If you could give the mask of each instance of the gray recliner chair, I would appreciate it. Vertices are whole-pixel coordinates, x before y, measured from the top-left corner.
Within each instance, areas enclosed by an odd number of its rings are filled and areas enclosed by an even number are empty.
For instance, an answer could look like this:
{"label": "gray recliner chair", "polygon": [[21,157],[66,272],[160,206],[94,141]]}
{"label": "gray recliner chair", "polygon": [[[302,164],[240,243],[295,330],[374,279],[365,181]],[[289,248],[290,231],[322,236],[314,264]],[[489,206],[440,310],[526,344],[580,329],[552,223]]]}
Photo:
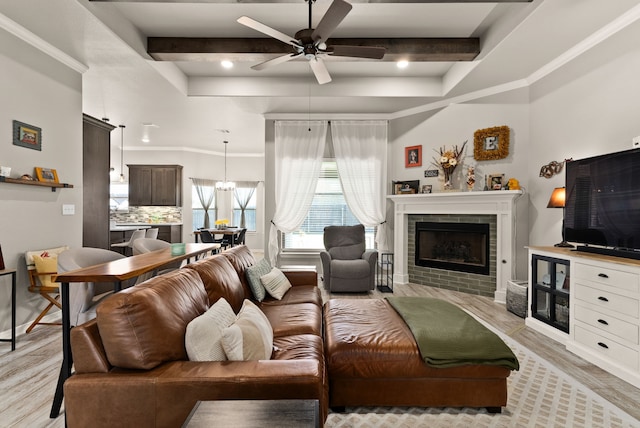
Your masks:
{"label": "gray recliner chair", "polygon": [[365,231],[363,224],[353,226],[328,226],[324,228],[324,245],[326,250],[320,253],[322,263],[324,284],[326,290],[330,292],[367,292],[375,288],[375,271],[378,253],[374,250],[366,250]]}

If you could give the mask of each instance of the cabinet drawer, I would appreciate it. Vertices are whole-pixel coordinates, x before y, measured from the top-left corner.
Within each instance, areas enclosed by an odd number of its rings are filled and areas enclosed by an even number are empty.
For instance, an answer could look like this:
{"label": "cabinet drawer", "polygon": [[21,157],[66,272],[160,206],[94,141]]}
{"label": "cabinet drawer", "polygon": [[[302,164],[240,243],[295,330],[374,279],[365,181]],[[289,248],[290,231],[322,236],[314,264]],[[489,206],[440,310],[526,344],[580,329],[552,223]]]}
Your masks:
{"label": "cabinet drawer", "polygon": [[637,371],[638,367],[639,356],[636,350],[629,348],[609,339],[599,336],[584,328],[577,322],[575,326],[575,340],[593,350],[598,354],[606,358],[630,369]]}
{"label": "cabinet drawer", "polygon": [[620,295],[606,291],[600,290],[586,286],[582,284],[576,284],[574,294],[577,299],[593,304],[600,308],[607,309],[614,312],[624,314],[638,319],[639,309],[639,303],[638,299]]}
{"label": "cabinet drawer", "polygon": [[640,275],[635,273],[585,264],[576,262],[575,264],[574,275],[576,279],[582,279],[603,284],[610,285],[610,286],[635,292],[639,291]]}
{"label": "cabinet drawer", "polygon": [[597,312],[578,304],[579,305],[575,305],[575,318],[580,321],[600,330],[616,336],[631,344],[636,345],[639,343],[638,326],[618,319],[609,315]]}

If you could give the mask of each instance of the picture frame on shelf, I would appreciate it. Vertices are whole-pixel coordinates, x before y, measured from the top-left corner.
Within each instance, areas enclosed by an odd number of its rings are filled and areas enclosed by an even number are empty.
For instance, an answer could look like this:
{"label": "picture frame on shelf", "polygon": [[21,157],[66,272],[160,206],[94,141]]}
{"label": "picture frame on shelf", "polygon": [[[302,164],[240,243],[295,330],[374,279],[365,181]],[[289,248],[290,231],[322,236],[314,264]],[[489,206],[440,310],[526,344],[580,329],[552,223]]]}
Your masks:
{"label": "picture frame on shelf", "polygon": [[413,167],[417,167],[422,166],[422,145],[418,145],[416,146],[411,146],[405,147],[405,168]]}
{"label": "picture frame on shelf", "polygon": [[13,119],[13,144],[19,146],[40,151],[42,150],[42,131],[40,127],[30,125]]}
{"label": "picture frame on shelf", "polygon": [[59,183],[58,175],[56,170],[54,169],[39,167],[35,167],[35,171],[37,179],[37,181],[46,182]]}
{"label": "picture frame on shelf", "polygon": [[508,126],[499,126],[490,128],[482,129],[475,131],[474,136],[474,159],[480,161],[505,159],[509,154],[509,148],[510,130]]}
{"label": "picture frame on shelf", "polygon": [[432,193],[432,185],[422,185],[421,188],[420,193],[423,194],[428,194]]}
{"label": "picture frame on shelf", "polygon": [[502,190],[505,184],[505,175],[503,174],[489,174],[486,179],[486,183],[488,190]]}
{"label": "picture frame on shelf", "polygon": [[408,181],[393,181],[393,194],[398,195],[417,194],[419,190],[419,180],[412,180]]}

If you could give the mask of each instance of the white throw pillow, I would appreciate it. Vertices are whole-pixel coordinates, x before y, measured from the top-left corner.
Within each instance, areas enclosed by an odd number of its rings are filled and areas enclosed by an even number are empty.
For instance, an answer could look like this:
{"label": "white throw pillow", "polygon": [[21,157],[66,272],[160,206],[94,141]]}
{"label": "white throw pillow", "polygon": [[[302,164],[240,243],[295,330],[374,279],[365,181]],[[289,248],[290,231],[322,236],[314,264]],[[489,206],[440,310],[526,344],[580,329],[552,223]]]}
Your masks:
{"label": "white throw pillow", "polygon": [[269,273],[260,277],[260,279],[267,292],[273,297],[278,300],[281,300],[286,293],[292,286],[290,282],[284,274],[284,273],[277,268],[273,268]]}
{"label": "white throw pillow", "polygon": [[270,360],[273,347],[273,330],[267,318],[264,314],[255,304],[248,300],[244,300],[243,305],[237,316],[235,323],[223,331],[222,345],[228,359],[232,361],[265,360]]}
{"label": "white throw pillow", "polygon": [[185,346],[189,359],[193,361],[225,361],[227,358],[222,345],[222,340],[223,330],[234,323],[236,316],[228,302],[221,297],[216,303],[203,314],[195,318],[187,325],[185,339]]}

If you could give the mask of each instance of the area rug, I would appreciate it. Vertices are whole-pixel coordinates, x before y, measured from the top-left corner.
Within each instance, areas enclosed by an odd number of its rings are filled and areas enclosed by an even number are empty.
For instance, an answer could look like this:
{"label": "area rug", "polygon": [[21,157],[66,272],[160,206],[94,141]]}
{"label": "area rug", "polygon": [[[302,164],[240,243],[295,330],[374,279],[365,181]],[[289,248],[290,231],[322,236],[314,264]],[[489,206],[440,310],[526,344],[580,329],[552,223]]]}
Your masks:
{"label": "area rug", "polygon": [[347,407],[345,413],[330,413],[325,426],[332,428],[396,428],[400,427],[413,428],[421,427],[436,428],[468,428],[535,427],[546,428],[550,427],[593,428],[635,428],[640,427],[639,421],[601,397],[591,390],[518,343],[490,327],[495,332],[500,335],[517,356],[520,363],[520,370],[512,373],[508,379],[508,402],[500,414],[490,414],[484,409],[463,408],[373,407]]}

